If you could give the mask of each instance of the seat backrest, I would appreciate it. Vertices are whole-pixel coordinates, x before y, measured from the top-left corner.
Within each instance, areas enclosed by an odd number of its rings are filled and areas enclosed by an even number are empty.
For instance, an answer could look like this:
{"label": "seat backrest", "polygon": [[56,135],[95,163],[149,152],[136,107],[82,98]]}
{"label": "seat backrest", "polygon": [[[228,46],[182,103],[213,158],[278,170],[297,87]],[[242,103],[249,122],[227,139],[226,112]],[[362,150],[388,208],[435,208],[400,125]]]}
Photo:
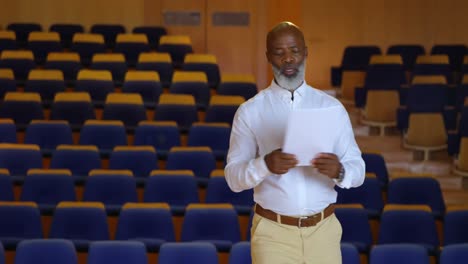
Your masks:
{"label": "seat backrest", "polygon": [[143,52],[139,54],[138,61],[136,65],[136,70],[144,70],[157,71],[160,77],[163,87],[169,87],[171,82],[174,69],[172,64],[172,60],[169,53]]}
{"label": "seat backrest", "polygon": [[232,247],[230,252],[229,257],[228,263],[231,264],[252,263],[251,256],[250,242],[244,241],[241,242],[235,243]]}
{"label": "seat backrest", "polygon": [[468,208],[454,209],[449,207],[444,217],[443,229],[444,237],[443,242],[444,246],[455,244],[468,243],[468,229],[466,225],[468,218]]}
{"label": "seat backrest", "polygon": [[106,95],[106,100],[104,106],[102,120],[118,120],[122,121],[124,125],[128,128],[132,128],[136,127],[139,122],[147,119],[146,112],[143,102],[142,95],[135,93],[110,93]]}
{"label": "seat backrest", "polygon": [[429,263],[429,257],[427,251],[424,247],[420,245],[408,244],[394,244],[392,245],[378,245],[373,248],[370,253],[370,263],[389,264],[393,263],[406,264],[425,264]]}
{"label": "seat backrest", "polygon": [[412,72],[412,76],[419,75],[444,75],[448,83],[452,83],[454,82],[452,70],[449,63],[449,57],[446,55],[421,55],[417,57],[416,63]]}
{"label": "seat backrest", "polygon": [[209,103],[210,97],[210,89],[206,73],[202,71],[176,71],[173,75],[169,92],[176,94],[186,94],[193,95],[198,109],[205,109]]}
{"label": "seat backrest", "polygon": [[468,257],[468,245],[466,244],[456,244],[454,245],[448,245],[444,247],[441,251],[439,261],[440,264],[448,264],[459,263],[460,260],[465,259]]}
{"label": "seat backrest", "polygon": [[116,146],[110,155],[109,162],[109,169],[126,169],[131,170],[136,177],[148,177],[151,171],[158,169],[158,160],[156,151],[153,146]]}
{"label": "seat backrest", "polygon": [[107,222],[107,217],[104,204],[97,202],[60,202],[57,206],[53,217],[49,237],[52,238],[63,238],[73,240],[86,240],[90,241],[99,240],[109,240],[109,230]]}
{"label": "seat backrest", "polygon": [[201,71],[205,73],[208,79],[209,87],[216,88],[218,87],[220,80],[220,71],[219,66],[217,62],[216,56],[213,54],[187,54],[184,59],[184,62],[181,69],[188,71]]}
{"label": "seat backrest", "polygon": [[53,153],[51,160],[50,167],[56,169],[69,169],[74,176],[87,176],[92,169],[96,169],[101,168],[101,160],[99,152],[97,147],[93,145],[80,145],[82,146],[74,145],[59,145]]}
{"label": "seat backrest", "polygon": [[167,94],[163,93],[160,97],[156,112],[154,117],[156,121],[173,121],[177,122],[178,126],[181,131],[186,132],[193,123],[198,121],[198,114],[197,109],[195,103],[195,99],[193,95],[181,94]]}
{"label": "seat backrest", "polygon": [[69,145],[73,144],[73,139],[72,130],[70,126],[67,121],[53,120],[33,120],[27,127],[26,129],[24,142],[27,144],[34,144],[39,145],[42,151],[48,150],[49,151],[55,150],[58,145],[65,144]]}
{"label": "seat backrest", "polygon": [[466,45],[462,44],[453,44],[447,45],[435,44],[431,49],[431,54],[444,54],[448,56],[450,65],[452,71],[460,72],[462,67],[463,61],[463,59],[467,52],[467,48]]}
{"label": "seat backrest", "polygon": [[9,174],[8,170],[4,169],[3,168],[0,172],[0,201],[12,201],[15,199],[13,189],[13,183],[12,178]]}
{"label": "seat backrest", "polygon": [[78,73],[83,67],[81,63],[80,56],[77,52],[65,52],[67,53],[59,52],[49,52],[46,59],[44,66],[45,69],[54,69],[62,71],[64,78],[70,86],[73,85]]}
{"label": "seat backrest", "polygon": [[87,120],[96,118],[93,105],[91,101],[91,95],[87,92],[58,92],[55,96],[53,101],[51,107],[50,119],[55,120],[64,120],[68,121],[70,125],[73,129],[80,128],[85,122]]}
{"label": "seat backrest", "polygon": [[[13,70],[9,68],[0,68],[0,98],[4,99],[4,95],[8,92],[13,92],[17,90],[17,83],[15,79]],[[0,53],[1,51],[1,46],[0,48]]]}
{"label": "seat backrest", "polygon": [[221,76],[221,80],[219,85],[217,89],[217,94],[224,95],[238,95],[243,96],[247,100],[254,96],[257,92],[257,88],[256,81],[254,76],[250,74],[233,74],[223,73]]}
{"label": "seat backrest", "polygon": [[126,62],[129,67],[134,67],[138,61],[138,57],[141,52],[150,52],[150,44],[149,46],[147,35],[140,33],[121,33],[117,35],[114,51],[116,53],[121,53],[125,55]]}
{"label": "seat backrest", "polygon": [[185,263],[202,264],[218,264],[218,257],[216,248],[213,244],[206,242],[191,242],[187,243],[181,242],[173,242],[169,243],[165,243],[161,246],[158,257],[158,263],[161,264]]}
{"label": "seat backrest", "polygon": [[425,50],[424,46],[416,44],[414,45],[408,44],[410,45],[402,44],[397,44],[389,46],[386,53],[389,54],[397,54],[401,56],[403,60],[403,63],[405,67],[405,70],[410,71],[412,70],[416,61],[417,56],[425,54]]}
{"label": "seat backrest", "polygon": [[349,46],[345,48],[341,62],[341,66],[343,70],[365,70],[369,62],[372,55],[377,55],[382,53],[380,48],[377,46]]}
{"label": "seat backrest", "polygon": [[42,27],[41,24],[37,23],[31,23],[15,22],[7,25],[7,30],[14,31],[16,35],[17,42],[23,47],[25,47],[27,42],[28,36],[31,32],[40,31],[42,31]]}
{"label": "seat backrest", "polygon": [[163,92],[163,88],[160,79],[158,71],[149,71],[137,70],[135,71],[127,71],[122,87],[122,93],[136,93],[141,95],[146,107],[154,107],[157,105],[160,96]]}
{"label": "seat backrest", "polygon": [[0,219],[0,239],[1,237],[4,245],[7,249],[14,247],[20,241],[26,239],[43,238],[43,234],[41,217],[39,209],[36,203],[30,202],[2,201],[0,204],[0,213],[2,216]]}
{"label": "seat backrest", "polygon": [[147,264],[148,261],[146,253],[146,249],[144,243],[137,241],[95,241],[90,244],[87,259],[88,264],[115,263],[126,263],[130,262],[136,264]]}
{"label": "seat backrest", "polygon": [[349,243],[345,243],[341,242],[340,248],[341,248],[342,259],[342,263],[345,264],[360,264],[360,258],[358,249],[354,245]]}
{"label": "seat backrest", "polygon": [[193,123],[189,130],[187,146],[207,146],[211,148],[215,156],[220,159],[224,159],[227,153],[229,147],[229,143],[231,128],[228,123],[201,123],[197,122]]}
{"label": "seat backrest", "polygon": [[134,139],[134,145],[138,146],[142,146],[146,145],[153,146],[157,151],[158,157],[162,157],[166,158],[169,151],[172,147],[181,145],[180,137],[180,133],[176,121],[141,121],[135,130]]}
{"label": "seat backrest", "polygon": [[144,192],[144,202],[162,202],[167,203],[171,206],[175,206],[184,207],[190,203],[199,203],[199,197],[197,183],[192,171],[185,171],[175,170],[173,171],[153,171],[148,179],[147,179]]}
{"label": "seat backrest", "polygon": [[17,130],[16,126],[13,120],[9,118],[4,118],[6,119],[0,119],[0,142],[3,143],[17,143],[17,133],[16,135]]}
{"label": "seat backrest", "polygon": [[175,35],[169,34],[171,35],[167,35],[161,36],[160,40],[160,44],[158,50],[161,52],[168,52],[171,56],[174,67],[179,68],[182,66],[185,56],[185,55],[193,52],[192,43],[190,36],[186,35]]}
{"label": "seat backrest", "polygon": [[11,175],[20,176],[26,176],[28,169],[38,168],[42,168],[42,155],[38,145],[24,144],[16,144],[2,143],[0,146],[0,168],[8,169]]}
{"label": "seat backrest", "polygon": [[238,193],[232,191],[227,184],[226,180],[224,175],[218,176],[213,176],[213,172],[207,184],[206,193],[206,203],[229,203],[235,206],[242,206],[251,207],[254,205],[253,196],[253,189],[246,190]]}
{"label": "seat backrest", "polygon": [[101,202],[107,206],[121,206],[127,202],[137,202],[138,197],[136,187],[136,182],[131,171],[127,170],[112,170],[94,169],[89,172],[89,176],[86,181],[83,196],[83,201],[90,201]]}
{"label": "seat backrest", "polygon": [[211,96],[209,105],[206,111],[205,122],[224,122],[232,124],[233,119],[236,112],[240,104],[245,103],[245,98],[241,96],[216,95],[215,95]]}
{"label": "seat backrest", "polygon": [[337,204],[361,204],[369,212],[370,216],[378,217],[380,214],[384,206],[384,203],[382,194],[381,187],[377,178],[372,178],[366,177],[363,184],[356,188],[346,189],[335,187],[338,193],[337,200]]}
{"label": "seat backrest", "polygon": [[14,262],[17,264],[61,264],[65,263],[70,264],[78,264],[78,259],[77,254],[74,246],[72,242],[68,240],[62,239],[32,239],[28,240],[25,240],[19,243],[17,248]]}
{"label": "seat backrest", "polygon": [[112,120],[87,120],[81,129],[79,143],[81,145],[95,145],[99,148],[100,152],[109,152],[116,146],[124,146],[128,145],[127,142],[126,130],[122,121]]}
{"label": "seat backrest", "polygon": [[108,93],[114,92],[114,83],[113,79],[112,72],[108,70],[92,70],[84,69],[79,71],[75,85],[75,91],[81,91],[88,92],[95,103],[104,102],[105,99]]}
{"label": "seat backrest", "polygon": [[10,30],[0,30],[0,52],[4,51],[5,50],[14,50],[18,49],[18,45],[17,45],[15,32]]}
{"label": "seat backrest", "polygon": [[28,37],[28,42],[27,44],[29,49],[34,53],[35,61],[38,65],[42,65],[45,61],[48,53],[51,52],[62,52],[63,48],[61,43],[59,34],[56,32],[31,32]]}
{"label": "seat backrest", "polygon": [[28,125],[33,119],[40,120],[44,119],[44,113],[41,98],[39,93],[31,92],[6,92],[3,103],[0,108],[0,118],[10,118],[14,120],[16,125],[23,128]]}
{"label": "seat backrest", "polygon": [[99,34],[89,33],[74,33],[71,46],[71,50],[80,54],[81,63],[85,66],[90,66],[92,56],[96,53],[102,53],[106,51],[106,47],[103,36]]}
{"label": "seat backrest", "polygon": [[40,205],[50,205],[54,206],[62,201],[76,201],[76,197],[74,181],[71,174],[71,171],[66,169],[50,169],[46,170],[42,169],[33,169],[28,171],[28,173],[24,180],[24,181],[20,198],[21,201],[30,201],[35,202]]}
{"label": "seat backrest", "polygon": [[406,208],[402,206],[400,206],[395,209],[390,209],[386,210],[387,206],[386,206],[381,216],[378,240],[377,244],[411,243],[423,245],[430,251],[434,252],[439,245],[439,240],[436,228],[435,219],[428,206],[428,211],[419,209],[411,209],[415,207],[406,207],[407,209],[398,209],[400,208]]}
{"label": "seat backrest", "polygon": [[[182,225],[181,241],[187,242],[189,241],[204,240],[213,241],[219,250],[221,247],[230,249],[231,245],[241,240],[240,235],[240,230],[237,213],[231,204],[191,204],[187,206]],[[219,243],[219,241],[224,241],[224,243]]]}
{"label": "seat backrest", "polygon": [[364,83],[364,87],[368,89],[391,90],[399,90],[401,85],[407,83],[406,75],[405,70],[403,66],[401,57],[398,55],[373,55],[371,58],[370,63],[366,71],[366,75]]}
{"label": "seat backrest", "polygon": [[372,237],[371,228],[369,222],[368,214],[366,210],[362,208],[336,208],[335,214],[342,226],[343,232],[341,242],[345,242],[350,243],[355,245],[359,251],[365,253],[369,251],[373,242]]}
{"label": "seat backrest", "polygon": [[121,24],[93,24],[91,27],[90,32],[102,35],[104,38],[106,46],[111,49],[114,48],[116,40],[117,35],[121,33],[125,33],[126,31],[125,26]]}
{"label": "seat backrest", "polygon": [[151,48],[155,50],[156,50],[159,45],[160,36],[167,35],[167,31],[165,27],[161,26],[138,26],[133,28],[132,32],[135,33],[142,33],[146,35]]}
{"label": "seat backrest", "polygon": [[122,207],[118,221],[116,235],[116,240],[142,239],[143,241],[148,240],[159,240],[162,242],[174,242],[175,240],[174,226],[170,209],[169,204],[165,203],[127,203]]}
{"label": "seat backrest", "polygon": [[208,178],[212,170],[216,169],[216,161],[213,153],[209,147],[172,147],[169,153],[166,164],[166,169],[171,170],[177,169],[178,170],[192,170],[197,178]]}
{"label": "seat backrest", "polygon": [[365,163],[366,167],[366,172],[371,172],[376,174],[377,178],[379,181],[381,186],[385,187],[387,186],[389,177],[385,159],[383,155],[379,153],[363,152],[362,157]]}
{"label": "seat backrest", "polygon": [[440,185],[437,179],[430,177],[403,177],[401,178],[396,178],[389,182],[387,193],[387,202],[395,204],[424,204],[429,205],[434,213],[440,217],[445,214],[445,203]]}
{"label": "seat backrest", "polygon": [[83,33],[84,31],[84,26],[80,24],[62,23],[55,23],[50,25],[49,30],[50,31],[59,33],[61,42],[63,47],[66,48],[70,48],[72,42],[73,36],[76,33]]}

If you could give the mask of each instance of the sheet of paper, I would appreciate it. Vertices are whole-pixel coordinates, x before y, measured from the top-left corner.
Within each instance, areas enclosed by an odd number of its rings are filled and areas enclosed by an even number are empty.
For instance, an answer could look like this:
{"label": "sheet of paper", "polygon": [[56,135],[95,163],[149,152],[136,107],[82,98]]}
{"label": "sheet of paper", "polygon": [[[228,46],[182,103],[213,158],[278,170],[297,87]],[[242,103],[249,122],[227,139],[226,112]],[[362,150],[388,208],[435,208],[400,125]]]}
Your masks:
{"label": "sheet of paper", "polygon": [[290,113],[288,121],[283,148],[283,152],[294,154],[298,158],[299,162],[298,166],[309,166],[311,161],[318,153],[325,152],[332,152],[339,131],[343,125],[340,117],[341,113],[340,107],[328,107],[330,108],[310,109],[306,109],[294,110]]}

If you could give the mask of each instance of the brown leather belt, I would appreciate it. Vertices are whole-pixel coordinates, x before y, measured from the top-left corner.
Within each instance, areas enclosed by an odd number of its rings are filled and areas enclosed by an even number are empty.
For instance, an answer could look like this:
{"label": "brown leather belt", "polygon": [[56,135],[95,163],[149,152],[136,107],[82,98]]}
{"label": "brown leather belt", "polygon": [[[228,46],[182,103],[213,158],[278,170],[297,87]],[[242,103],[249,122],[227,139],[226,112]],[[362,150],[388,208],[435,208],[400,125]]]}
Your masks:
{"label": "brown leather belt", "polygon": [[270,210],[266,209],[257,204],[255,206],[255,213],[263,217],[276,222],[283,224],[295,226],[300,227],[307,227],[314,226],[322,220],[326,218],[334,213],[335,207],[333,204],[330,205],[321,212],[313,215],[301,217],[292,217],[278,214]]}

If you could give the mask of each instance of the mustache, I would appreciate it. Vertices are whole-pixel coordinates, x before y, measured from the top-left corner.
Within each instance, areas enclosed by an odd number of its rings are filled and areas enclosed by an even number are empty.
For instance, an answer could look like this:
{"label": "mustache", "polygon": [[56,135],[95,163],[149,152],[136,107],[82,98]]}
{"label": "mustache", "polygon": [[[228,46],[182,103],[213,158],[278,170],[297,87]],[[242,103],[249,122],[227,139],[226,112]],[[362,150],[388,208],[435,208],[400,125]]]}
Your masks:
{"label": "mustache", "polygon": [[284,64],[286,65],[281,65],[280,70],[291,69],[297,70],[298,71],[300,70],[298,65],[290,64]]}

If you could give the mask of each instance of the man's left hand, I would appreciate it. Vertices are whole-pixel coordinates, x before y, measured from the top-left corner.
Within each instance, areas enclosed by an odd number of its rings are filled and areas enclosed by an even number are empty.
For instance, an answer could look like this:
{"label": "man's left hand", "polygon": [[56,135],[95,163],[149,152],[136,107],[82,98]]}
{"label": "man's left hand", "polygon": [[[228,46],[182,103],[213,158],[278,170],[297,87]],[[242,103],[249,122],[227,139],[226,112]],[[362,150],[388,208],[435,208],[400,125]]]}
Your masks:
{"label": "man's left hand", "polygon": [[342,166],[338,158],[335,154],[331,153],[320,153],[311,161],[311,165],[316,168],[317,168],[320,173],[325,175],[329,177],[330,178],[335,179],[339,177],[339,173]]}

